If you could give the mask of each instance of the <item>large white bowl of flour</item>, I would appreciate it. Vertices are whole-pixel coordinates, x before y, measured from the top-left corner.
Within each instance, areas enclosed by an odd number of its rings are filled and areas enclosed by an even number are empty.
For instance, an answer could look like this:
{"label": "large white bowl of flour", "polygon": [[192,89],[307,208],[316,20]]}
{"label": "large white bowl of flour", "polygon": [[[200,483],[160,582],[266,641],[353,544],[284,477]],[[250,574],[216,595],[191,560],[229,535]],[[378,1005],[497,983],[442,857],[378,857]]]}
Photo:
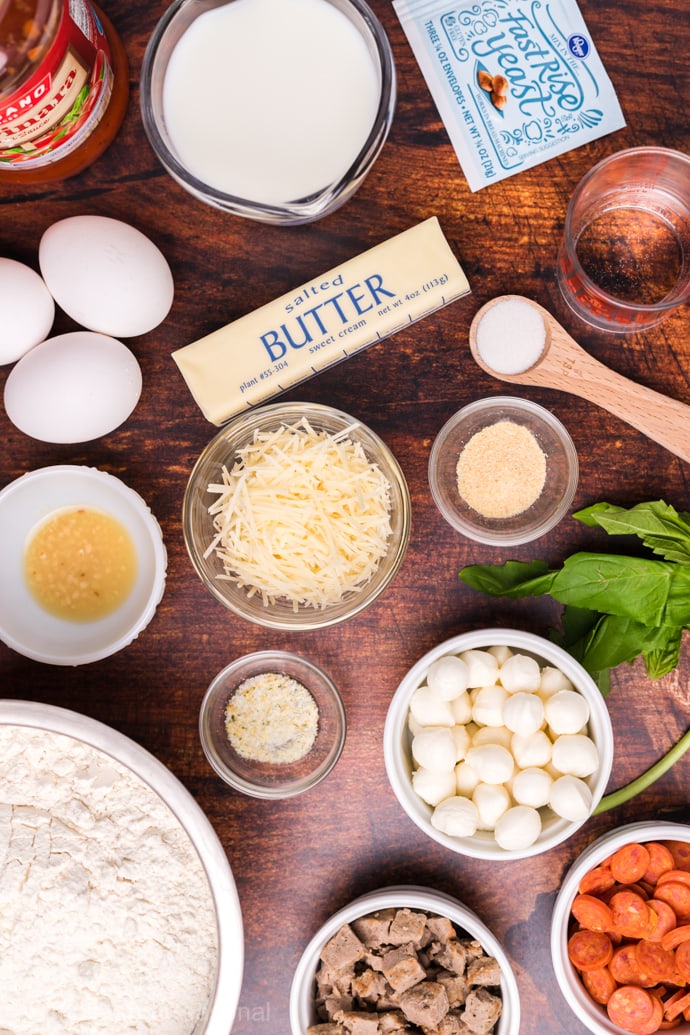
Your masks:
{"label": "large white bowl of flour", "polygon": [[3,990],[2,1024],[11,1031],[40,1031],[45,1035],[112,1035],[126,1031],[164,1035],[227,1035],[239,1000],[244,958],[243,924],[235,882],[222,845],[202,810],[174,775],[142,747],[106,725],[64,709],[32,702],[0,700],[0,986]]}

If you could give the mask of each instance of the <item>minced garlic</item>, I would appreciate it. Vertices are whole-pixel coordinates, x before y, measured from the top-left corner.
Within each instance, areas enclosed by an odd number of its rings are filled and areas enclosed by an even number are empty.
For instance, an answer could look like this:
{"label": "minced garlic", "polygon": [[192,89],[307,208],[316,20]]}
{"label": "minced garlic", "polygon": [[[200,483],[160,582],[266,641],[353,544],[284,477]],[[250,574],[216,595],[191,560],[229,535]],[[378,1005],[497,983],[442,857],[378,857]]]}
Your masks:
{"label": "minced garlic", "polygon": [[313,746],[318,730],[318,708],[310,692],[296,680],[283,674],[269,672],[250,677],[242,682],[228,702],[225,713],[225,727],[230,742],[239,755],[249,760],[271,763],[292,763],[305,756]]}
{"label": "minced garlic", "polygon": [[505,519],[524,512],[537,500],[543,489],[546,478],[546,457],[533,433],[525,426],[509,420],[500,420],[473,435],[462,450],[457,463],[457,487],[460,496],[470,507],[486,518]]}

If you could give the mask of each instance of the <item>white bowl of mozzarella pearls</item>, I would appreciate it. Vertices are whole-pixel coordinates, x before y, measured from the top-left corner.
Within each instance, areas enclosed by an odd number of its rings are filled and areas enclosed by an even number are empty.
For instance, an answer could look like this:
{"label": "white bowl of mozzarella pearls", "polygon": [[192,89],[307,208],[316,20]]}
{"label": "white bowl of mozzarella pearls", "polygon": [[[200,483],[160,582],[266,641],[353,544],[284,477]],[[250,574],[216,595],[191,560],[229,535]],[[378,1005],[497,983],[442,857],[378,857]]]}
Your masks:
{"label": "white bowl of mozzarella pearls", "polygon": [[455,852],[478,858],[505,860],[534,856],[564,841],[588,819],[606,789],[613,760],[613,736],[608,710],[596,684],[578,662],[554,643],[530,633],[500,627],[465,633],[445,641],[424,655],[403,678],[390,704],[384,731],[384,755],[387,774],[395,795],[408,816],[431,838]]}

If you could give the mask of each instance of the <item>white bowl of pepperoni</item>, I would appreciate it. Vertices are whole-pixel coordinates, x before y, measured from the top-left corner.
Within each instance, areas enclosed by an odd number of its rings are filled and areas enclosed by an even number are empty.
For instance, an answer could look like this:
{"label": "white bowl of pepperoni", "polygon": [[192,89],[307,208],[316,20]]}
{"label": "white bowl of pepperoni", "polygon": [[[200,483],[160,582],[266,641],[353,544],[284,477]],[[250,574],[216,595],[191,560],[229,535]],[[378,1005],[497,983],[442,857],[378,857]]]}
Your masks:
{"label": "white bowl of pepperoni", "polygon": [[621,827],[599,838],[582,853],[566,876],[555,905],[551,933],[551,952],[556,977],[566,1001],[588,1030],[598,1035],[653,1035],[657,1031],[672,1028],[680,1035],[690,1035],[690,826],[668,822],[642,822]]}

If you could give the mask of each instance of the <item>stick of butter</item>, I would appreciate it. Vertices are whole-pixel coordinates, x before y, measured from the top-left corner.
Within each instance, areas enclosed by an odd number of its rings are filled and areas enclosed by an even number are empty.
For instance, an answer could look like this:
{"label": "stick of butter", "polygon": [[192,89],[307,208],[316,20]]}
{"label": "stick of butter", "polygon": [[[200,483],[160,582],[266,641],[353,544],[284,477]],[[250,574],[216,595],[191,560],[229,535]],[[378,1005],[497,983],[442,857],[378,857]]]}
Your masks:
{"label": "stick of butter", "polygon": [[452,252],[436,217],[432,217],[214,332],[171,354],[197,403],[208,420],[218,426],[242,410],[261,403],[358,352],[470,291],[466,276]]}

